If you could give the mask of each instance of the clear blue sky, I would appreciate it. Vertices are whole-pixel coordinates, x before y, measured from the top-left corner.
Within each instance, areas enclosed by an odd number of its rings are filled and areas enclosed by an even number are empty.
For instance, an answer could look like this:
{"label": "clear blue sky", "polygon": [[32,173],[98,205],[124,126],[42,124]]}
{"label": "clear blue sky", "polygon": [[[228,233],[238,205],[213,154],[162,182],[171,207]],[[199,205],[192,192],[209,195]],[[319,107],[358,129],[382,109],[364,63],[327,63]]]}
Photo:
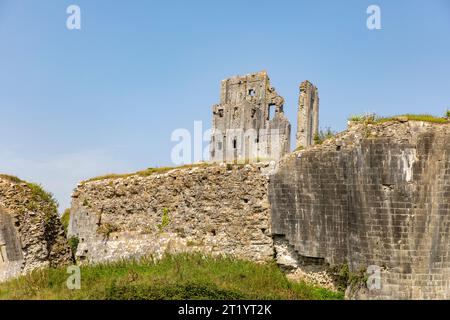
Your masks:
{"label": "clear blue sky", "polygon": [[[450,104],[450,0],[424,0],[258,1],[229,0],[225,1],[180,1],[20,0],[0,0],[0,171],[38,182],[56,195],[63,209],[69,206],[71,191],[81,179],[112,172],[130,172],[151,166],[171,165],[170,152],[175,143],[169,141],[172,130],[179,128],[193,129],[193,120],[201,120],[210,127],[211,105],[219,101],[219,81],[232,75],[267,70],[276,89],[286,100],[285,110],[295,133],[298,84],[307,78],[319,87],[321,102],[320,118],[321,126],[343,131],[348,115],[373,112],[383,115],[406,113],[429,113],[441,115]],[[81,6],[82,30],[70,32],[66,27],[66,9],[71,3]],[[366,9],[371,3],[381,6],[382,30],[369,31],[366,27]]]}

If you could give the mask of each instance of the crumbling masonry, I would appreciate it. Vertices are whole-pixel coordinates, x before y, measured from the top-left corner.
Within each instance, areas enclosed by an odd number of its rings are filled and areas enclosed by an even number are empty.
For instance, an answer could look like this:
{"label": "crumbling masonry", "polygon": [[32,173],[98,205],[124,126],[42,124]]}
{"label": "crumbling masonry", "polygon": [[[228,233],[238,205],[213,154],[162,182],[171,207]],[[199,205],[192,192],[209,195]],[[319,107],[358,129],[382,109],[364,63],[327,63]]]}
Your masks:
{"label": "crumbling masonry", "polygon": [[[213,106],[213,116],[211,146],[211,161],[218,162],[257,161],[263,159],[278,159],[290,152],[290,136],[291,126],[283,111],[284,100],[270,84],[268,74],[264,71],[244,76],[236,76],[222,81],[221,88],[221,99],[219,104]],[[300,92],[298,110],[297,147],[306,147],[314,144],[314,137],[318,134],[319,118],[319,102],[318,89],[308,81],[304,81],[300,86]]]}
{"label": "crumbling masonry", "polygon": [[211,160],[215,162],[235,162],[239,160],[254,161],[261,159],[277,159],[290,151],[290,136],[291,126],[283,111],[284,99],[271,87],[267,73],[263,71],[258,73],[234,77],[221,81],[221,97],[220,104],[213,106],[213,119],[211,147]]}
{"label": "crumbling masonry", "polygon": [[319,100],[318,89],[313,84],[308,81],[303,81],[300,86],[300,92],[298,108],[298,123],[296,139],[297,139],[297,148],[301,147],[305,147],[313,145],[315,136],[318,135],[319,115]]}

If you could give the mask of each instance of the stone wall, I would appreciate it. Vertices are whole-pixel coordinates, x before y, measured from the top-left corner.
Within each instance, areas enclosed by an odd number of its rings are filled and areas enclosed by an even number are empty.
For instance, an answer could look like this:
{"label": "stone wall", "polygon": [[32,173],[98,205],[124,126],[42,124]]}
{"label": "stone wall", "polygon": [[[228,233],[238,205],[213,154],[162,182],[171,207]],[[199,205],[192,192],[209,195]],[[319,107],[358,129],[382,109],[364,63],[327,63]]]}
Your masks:
{"label": "stone wall", "polygon": [[272,233],[285,238],[300,256],[322,259],[328,264],[333,265],[348,264],[352,273],[376,264],[381,270],[381,287],[370,291],[360,287],[348,290],[349,298],[404,299],[450,299],[450,180],[450,125],[419,122],[406,122],[392,121],[377,125],[360,123],[352,125],[348,130],[319,146],[295,153],[283,160],[277,173],[270,178],[269,195],[272,208]]}
{"label": "stone wall", "polygon": [[72,262],[72,254],[66,240],[64,231],[58,217],[55,202],[38,186],[29,184],[14,177],[0,175],[0,282],[39,268],[61,266]]}
{"label": "stone wall", "polygon": [[269,164],[237,165],[214,164],[175,169],[168,171],[149,174],[138,174],[120,178],[106,179],[81,183],[73,194],[69,232],[69,237],[77,237],[80,241],[76,255],[79,261],[98,262],[123,258],[134,258],[146,255],[159,255],[165,252],[181,252],[198,251],[214,254],[224,254],[260,262],[273,259],[273,243],[271,235],[269,206],[267,192]]}

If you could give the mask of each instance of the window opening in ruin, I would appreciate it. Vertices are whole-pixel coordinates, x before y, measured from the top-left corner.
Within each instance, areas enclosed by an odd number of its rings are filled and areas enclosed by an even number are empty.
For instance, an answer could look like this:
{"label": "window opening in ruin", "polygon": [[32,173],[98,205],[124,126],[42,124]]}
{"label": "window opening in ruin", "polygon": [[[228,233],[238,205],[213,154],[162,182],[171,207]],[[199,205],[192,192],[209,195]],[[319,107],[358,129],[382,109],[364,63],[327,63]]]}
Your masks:
{"label": "window opening in ruin", "polygon": [[218,143],[218,150],[222,150],[222,143],[220,140]]}
{"label": "window opening in ruin", "polygon": [[255,90],[254,89],[250,89],[248,93],[250,97],[251,95],[253,98],[256,94]]}
{"label": "window opening in ruin", "polygon": [[218,110],[219,116],[220,117],[222,118],[224,115],[224,110],[223,109],[220,109]]}
{"label": "window opening in ruin", "polygon": [[272,120],[274,117],[276,112],[276,108],[275,104],[270,104],[268,108],[268,120]]}
{"label": "window opening in ruin", "polygon": [[236,149],[237,149],[237,138],[234,138],[233,141],[233,148]]}

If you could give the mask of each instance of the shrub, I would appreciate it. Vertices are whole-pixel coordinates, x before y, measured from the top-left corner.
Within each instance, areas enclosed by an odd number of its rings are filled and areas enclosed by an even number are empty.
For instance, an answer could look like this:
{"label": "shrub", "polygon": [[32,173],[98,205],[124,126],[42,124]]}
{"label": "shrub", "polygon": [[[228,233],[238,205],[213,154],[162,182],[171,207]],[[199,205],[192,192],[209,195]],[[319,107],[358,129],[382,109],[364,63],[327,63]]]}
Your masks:
{"label": "shrub", "polygon": [[326,140],[333,138],[336,134],[336,132],[332,131],[329,127],[324,130],[320,130],[319,133],[314,136],[314,143],[317,144],[321,144]]}
{"label": "shrub", "polygon": [[97,233],[101,234],[106,238],[108,238],[111,233],[116,232],[119,230],[118,226],[115,225],[111,223],[104,223],[97,228]]}
{"label": "shrub", "polygon": [[362,121],[364,119],[362,115],[350,115],[348,119],[349,121],[358,122]]}
{"label": "shrub", "polygon": [[349,286],[362,286],[366,285],[368,279],[367,270],[366,268],[362,268],[355,272],[351,272],[349,268],[348,264],[343,264],[341,265],[337,265],[332,267],[331,266],[329,270],[337,284],[338,284],[339,290],[343,291]]}
{"label": "shrub", "polygon": [[70,209],[66,209],[60,219],[61,223],[62,224],[64,229],[66,233],[67,234],[69,222],[70,222]]}
{"label": "shrub", "polygon": [[73,236],[68,239],[68,242],[74,256],[76,254],[79,243],[79,241],[78,237],[74,236]]}
{"label": "shrub", "polygon": [[162,220],[161,224],[158,225],[158,230],[159,228],[160,232],[164,230],[169,224],[170,220],[169,219],[169,212],[167,208],[164,208],[163,211]]}

